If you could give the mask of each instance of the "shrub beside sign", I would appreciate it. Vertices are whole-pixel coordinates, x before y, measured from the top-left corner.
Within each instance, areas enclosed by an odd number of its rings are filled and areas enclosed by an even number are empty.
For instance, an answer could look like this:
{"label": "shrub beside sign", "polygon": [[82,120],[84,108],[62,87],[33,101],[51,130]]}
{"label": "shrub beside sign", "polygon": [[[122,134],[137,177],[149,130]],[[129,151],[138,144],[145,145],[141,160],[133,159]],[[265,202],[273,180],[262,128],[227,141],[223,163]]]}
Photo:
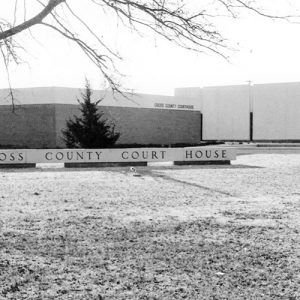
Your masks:
{"label": "shrub beside sign", "polygon": [[223,147],[191,147],[189,148],[137,148],[115,149],[30,149],[0,150],[0,164],[13,164],[36,163],[82,163],[105,162],[153,162],[176,161],[227,161],[236,159],[236,150],[232,148]]}

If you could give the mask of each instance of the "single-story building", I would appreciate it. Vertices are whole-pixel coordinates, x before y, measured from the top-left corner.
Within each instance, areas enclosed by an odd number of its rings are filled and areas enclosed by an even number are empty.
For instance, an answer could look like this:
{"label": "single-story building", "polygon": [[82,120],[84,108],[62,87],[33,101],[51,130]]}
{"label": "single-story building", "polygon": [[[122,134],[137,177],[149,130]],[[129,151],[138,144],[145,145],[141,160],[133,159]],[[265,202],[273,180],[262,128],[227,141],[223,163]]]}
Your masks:
{"label": "single-story building", "polygon": [[[95,90],[93,94],[93,100],[102,99],[98,109],[103,111],[105,118],[114,122],[121,135],[117,143],[121,145],[137,144],[142,145],[173,145],[177,144],[194,145],[204,141],[300,141],[300,83],[284,83],[226,86],[182,88],[175,89],[174,96],[135,94],[128,93],[121,95],[105,91]],[[0,90],[0,147],[39,148],[61,148],[65,147],[62,137],[62,131],[65,127],[67,119],[80,113],[78,102],[82,90],[74,88],[52,87],[26,88],[17,89],[13,92],[16,99],[16,109],[13,114],[7,88]]]}
{"label": "single-story building", "polygon": [[[200,112],[192,105],[177,97],[139,94],[128,94],[122,95],[101,91],[93,91],[93,101],[103,99],[99,105],[99,109],[103,112],[105,118],[115,123],[117,131],[121,134],[117,144],[161,145],[188,144],[197,144],[200,140]],[[42,88],[22,88],[14,91],[16,102],[15,112],[13,113],[7,90],[0,90],[0,147],[39,148],[53,148],[65,146],[62,137],[62,131],[66,125],[66,120],[80,114],[78,102],[82,90],[74,88],[50,87]]]}

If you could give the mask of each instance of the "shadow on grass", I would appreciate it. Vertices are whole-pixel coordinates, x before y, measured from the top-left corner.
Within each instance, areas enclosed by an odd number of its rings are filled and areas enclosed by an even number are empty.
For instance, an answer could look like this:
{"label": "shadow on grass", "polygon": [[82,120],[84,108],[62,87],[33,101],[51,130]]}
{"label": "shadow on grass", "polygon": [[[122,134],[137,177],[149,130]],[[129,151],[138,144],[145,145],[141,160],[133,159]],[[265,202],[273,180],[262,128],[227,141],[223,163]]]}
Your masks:
{"label": "shadow on grass", "polygon": [[152,177],[158,177],[168,181],[179,183],[190,186],[200,188],[200,189],[215,193],[218,193],[227,196],[233,197],[237,196],[226,191],[214,188],[212,188],[202,185],[195,183],[182,180],[174,178],[170,176],[164,174],[152,172],[150,171],[145,174],[146,176],[146,174]]}

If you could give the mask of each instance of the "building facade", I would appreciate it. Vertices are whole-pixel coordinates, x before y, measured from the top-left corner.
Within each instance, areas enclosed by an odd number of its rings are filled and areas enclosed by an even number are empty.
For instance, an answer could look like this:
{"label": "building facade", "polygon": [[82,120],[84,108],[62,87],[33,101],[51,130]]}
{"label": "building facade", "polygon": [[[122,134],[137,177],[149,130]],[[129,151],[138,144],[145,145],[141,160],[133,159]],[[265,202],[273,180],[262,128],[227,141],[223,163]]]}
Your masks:
{"label": "building facade", "polygon": [[[142,145],[174,145],[178,144],[193,145],[198,144],[202,141],[300,141],[300,83],[279,83],[271,84],[183,88],[175,89],[175,96],[168,96],[137,94],[115,95],[109,92],[99,91],[94,91],[93,100],[102,99],[99,108],[104,114],[105,118],[112,121],[116,124],[116,128],[121,134],[118,144],[129,145],[137,144]],[[31,88],[19,89],[15,90],[16,110],[13,114],[7,90],[0,90],[0,147],[37,148],[61,148],[65,147],[62,137],[62,132],[68,119],[80,113],[78,102],[82,90],[73,88],[44,87],[46,88]]]}
{"label": "building facade", "polygon": [[[200,112],[180,98],[164,96],[135,94],[119,95],[114,95],[100,91],[94,91],[93,100],[103,99],[98,109],[104,113],[104,118],[116,124],[116,130],[122,134],[116,144],[124,145],[157,145],[196,144],[200,142]],[[0,99],[7,99],[0,104],[0,147],[37,148],[61,148],[65,147],[62,137],[62,131],[66,125],[66,120],[80,114],[77,99],[80,99],[81,89],[59,88],[48,88],[19,89],[15,92],[17,101],[15,113],[12,113],[12,108],[7,97],[8,90],[0,90]]]}
{"label": "building facade", "polygon": [[197,99],[198,106],[202,116],[202,139],[208,141],[261,141],[300,142],[300,82],[294,82],[292,83],[281,83],[227,86],[222,86],[198,88],[184,88],[175,90],[175,96],[187,99]]}

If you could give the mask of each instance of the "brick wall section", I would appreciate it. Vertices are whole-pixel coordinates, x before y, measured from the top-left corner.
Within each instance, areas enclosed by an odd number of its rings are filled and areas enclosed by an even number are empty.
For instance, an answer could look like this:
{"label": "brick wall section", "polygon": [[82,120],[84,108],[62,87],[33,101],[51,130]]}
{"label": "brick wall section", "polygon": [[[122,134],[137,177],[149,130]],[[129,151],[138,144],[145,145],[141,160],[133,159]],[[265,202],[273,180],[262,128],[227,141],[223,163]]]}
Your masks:
{"label": "brick wall section", "polygon": [[[200,142],[200,111],[195,111],[173,110],[141,108],[115,107],[104,106],[100,108],[105,114],[105,118],[113,120],[117,126],[117,130],[122,133],[118,143],[121,144],[164,144],[189,143],[191,144]],[[55,104],[56,118],[56,137],[57,145],[64,148],[64,144],[61,138],[61,130],[65,127],[66,119],[73,116],[75,114],[79,114],[79,110],[77,105]]]}
{"label": "brick wall section", "polygon": [[0,105],[0,146],[12,145],[21,148],[42,148],[46,147],[50,148],[56,146],[55,125],[55,111],[53,105],[24,105],[16,107],[16,112],[12,113],[11,106],[5,105]]}
{"label": "brick wall section", "polygon": [[[168,110],[141,108],[111,107],[104,106],[100,108],[105,114],[105,118],[112,120],[116,123],[118,132],[122,132],[118,144],[158,144],[197,143],[200,141],[200,114],[198,111]],[[53,104],[44,104],[40,105],[26,105],[18,106],[15,114],[12,113],[11,106],[0,105],[0,146],[7,146],[9,145],[21,148],[47,148],[64,147],[61,131],[65,126],[67,119],[75,115],[80,113],[77,105]]]}

